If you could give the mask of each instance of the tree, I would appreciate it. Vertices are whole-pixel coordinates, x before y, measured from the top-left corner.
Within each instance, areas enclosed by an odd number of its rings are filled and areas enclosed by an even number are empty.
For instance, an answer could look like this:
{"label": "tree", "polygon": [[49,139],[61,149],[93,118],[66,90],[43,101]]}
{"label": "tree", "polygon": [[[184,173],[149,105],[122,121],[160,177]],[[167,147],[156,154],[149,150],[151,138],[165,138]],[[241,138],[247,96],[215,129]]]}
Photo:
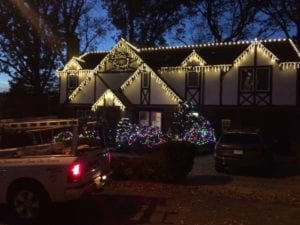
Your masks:
{"label": "tree", "polygon": [[[53,93],[57,92],[57,80],[55,74],[55,70],[65,62],[66,49],[69,44],[68,37],[80,31],[80,25],[88,20],[80,20],[90,11],[88,5],[92,0],[77,0],[69,1],[65,0],[61,1],[57,0],[10,0],[10,1],[0,1],[0,14],[1,18],[0,25],[0,69],[3,74],[7,75],[11,78],[10,87],[13,94],[9,95],[13,100],[8,102],[22,102],[32,116],[46,114],[45,107],[49,93]],[[17,113],[23,111],[24,107],[13,106],[9,106]],[[12,91],[17,87],[19,91]]]}
{"label": "tree", "polygon": [[279,30],[283,32],[287,38],[291,38],[294,33],[299,46],[300,46],[300,2],[297,0],[267,0],[263,1],[257,1],[257,7],[266,17],[264,21],[262,21],[262,25],[274,30],[274,32]]}
{"label": "tree", "polygon": [[125,38],[131,43],[140,47],[143,46],[152,46],[161,45],[166,43],[165,34],[169,31],[181,21],[186,11],[185,4],[189,1],[171,0],[130,0],[126,1],[120,0],[113,1],[107,0],[102,0],[102,5],[107,10],[109,21],[120,31],[120,36]]}
{"label": "tree", "polygon": [[190,2],[190,9],[188,14],[186,14],[186,22],[177,28],[176,39],[185,42],[206,42],[210,41],[219,42],[234,41],[246,39],[253,37],[266,37],[270,35],[269,30],[264,27],[258,26],[259,18],[255,0],[216,0],[212,1],[208,0],[194,0]]}
{"label": "tree", "polygon": [[172,125],[172,135],[178,137],[178,138],[189,142],[193,144],[202,145],[215,142],[215,133],[213,128],[208,120],[204,117],[196,113],[195,109],[192,103],[188,101],[179,103],[178,111],[174,115],[174,121]]}
{"label": "tree", "polygon": [[121,118],[118,123],[117,125],[116,132],[116,142],[119,148],[126,147],[128,146],[128,140],[130,136],[133,132],[133,127],[131,122],[129,118]]}

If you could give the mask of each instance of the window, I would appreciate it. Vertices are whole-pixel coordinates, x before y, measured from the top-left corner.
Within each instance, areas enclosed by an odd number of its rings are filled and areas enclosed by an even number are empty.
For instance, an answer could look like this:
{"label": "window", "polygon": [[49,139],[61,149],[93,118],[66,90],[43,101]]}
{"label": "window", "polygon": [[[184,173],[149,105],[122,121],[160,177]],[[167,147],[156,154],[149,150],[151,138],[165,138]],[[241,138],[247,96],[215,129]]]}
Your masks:
{"label": "window", "polygon": [[199,73],[197,72],[188,72],[187,75],[187,86],[190,87],[199,87]]}
{"label": "window", "polygon": [[145,72],[144,74],[143,72],[142,81],[142,88],[149,88],[150,84],[150,73]]}
{"label": "window", "polygon": [[161,112],[154,112],[144,111],[140,111],[139,114],[139,125],[142,126],[146,126],[159,127],[160,130],[161,128]]}
{"label": "window", "polygon": [[68,75],[68,88],[76,88],[78,85],[78,76],[76,74],[70,73]]}
{"label": "window", "polygon": [[256,68],[241,68],[240,73],[240,91],[250,92],[253,91],[269,91],[270,89],[270,67],[258,67]]}
{"label": "window", "polygon": [[231,126],[231,119],[221,119],[221,126],[222,132],[224,132],[230,128]]}
{"label": "window", "polygon": [[140,113],[139,111],[139,125],[142,126],[149,126],[149,112],[145,111],[141,111]]}
{"label": "window", "polygon": [[240,90],[243,91],[253,91],[254,77],[254,70],[252,69],[247,68],[243,68],[241,71],[241,77]]}
{"label": "window", "polygon": [[269,88],[270,78],[270,69],[268,68],[264,68],[265,67],[261,68],[257,68],[256,71],[256,90],[259,91],[269,91],[270,87]]}
{"label": "window", "polygon": [[160,130],[161,128],[161,113],[159,112],[151,112],[151,126],[154,127],[159,127]]}

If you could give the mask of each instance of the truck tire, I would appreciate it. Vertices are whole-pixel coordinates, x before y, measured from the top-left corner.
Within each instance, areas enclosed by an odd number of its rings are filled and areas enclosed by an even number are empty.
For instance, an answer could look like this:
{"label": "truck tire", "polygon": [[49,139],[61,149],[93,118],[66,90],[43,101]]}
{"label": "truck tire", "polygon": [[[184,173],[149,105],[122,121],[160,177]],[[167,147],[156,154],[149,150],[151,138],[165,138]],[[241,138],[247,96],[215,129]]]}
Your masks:
{"label": "truck tire", "polygon": [[17,218],[22,221],[29,222],[37,221],[39,219],[45,214],[50,202],[47,193],[37,184],[29,182],[31,183],[22,183],[14,186],[10,188],[8,199],[9,204]]}

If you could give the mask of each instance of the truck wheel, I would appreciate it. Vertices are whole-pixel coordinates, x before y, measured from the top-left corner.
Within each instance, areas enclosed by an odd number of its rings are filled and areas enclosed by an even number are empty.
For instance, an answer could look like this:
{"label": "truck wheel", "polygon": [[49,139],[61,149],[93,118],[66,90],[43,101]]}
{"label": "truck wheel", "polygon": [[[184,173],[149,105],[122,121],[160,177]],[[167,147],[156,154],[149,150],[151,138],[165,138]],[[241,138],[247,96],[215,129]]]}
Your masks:
{"label": "truck wheel", "polygon": [[17,218],[23,221],[34,221],[40,218],[44,214],[49,202],[47,195],[43,189],[37,185],[33,184],[20,184],[22,185],[17,185],[13,187],[10,191],[9,198],[9,203],[13,211]]}

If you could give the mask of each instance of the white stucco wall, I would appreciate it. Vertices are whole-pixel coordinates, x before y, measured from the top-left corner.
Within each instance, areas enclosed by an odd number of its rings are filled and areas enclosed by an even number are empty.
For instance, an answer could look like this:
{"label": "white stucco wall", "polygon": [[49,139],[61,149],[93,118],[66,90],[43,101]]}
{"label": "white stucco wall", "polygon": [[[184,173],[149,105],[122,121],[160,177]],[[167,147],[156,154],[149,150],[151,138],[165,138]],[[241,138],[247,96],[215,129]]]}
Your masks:
{"label": "white stucco wall", "polygon": [[125,96],[129,99],[132,104],[140,104],[140,97],[141,81],[141,77],[139,76],[137,76],[128,87],[127,86],[123,92]]}
{"label": "white stucco wall", "polygon": [[274,66],[276,67],[273,67],[273,77],[272,84],[273,82],[272,100],[272,104],[275,105],[296,105],[296,99],[297,91],[296,87],[297,83],[296,80],[297,75],[296,77],[297,72],[296,69],[281,70],[278,66]]}
{"label": "white stucco wall", "polygon": [[178,103],[171,98],[171,96],[166,93],[166,92],[159,83],[157,83],[155,75],[154,77],[151,77],[151,95],[150,100],[151,104],[164,105],[177,105]]}
{"label": "white stucco wall", "polygon": [[216,70],[209,70],[211,71],[206,71],[203,78],[204,84],[204,104],[207,105],[219,105],[220,91],[220,70],[214,71]]}
{"label": "white stucco wall", "polygon": [[123,72],[119,72],[121,73],[102,73],[101,76],[104,81],[113,89],[119,89],[121,86],[134,72],[127,73]]}
{"label": "white stucco wall", "polygon": [[160,75],[167,83],[173,90],[175,90],[178,95],[181,95],[178,97],[184,98],[185,94],[185,80],[186,72],[182,70],[177,70],[179,71],[167,71],[160,74]]}
{"label": "white stucco wall", "polygon": [[94,87],[95,77],[92,77],[92,78],[89,82],[88,81],[86,86],[82,87],[81,91],[79,92],[71,102],[71,103],[82,104],[92,104],[94,101]]}
{"label": "white stucco wall", "polygon": [[292,68],[287,69],[283,70],[281,69],[276,61],[271,59],[268,55],[264,54],[262,50],[259,47],[257,50],[257,65],[262,65],[260,66],[268,65],[272,65],[272,104],[275,105],[295,105],[296,103],[296,85],[297,73],[296,69]]}
{"label": "white stucco wall", "polygon": [[[107,88],[100,79],[96,77],[96,102],[98,98],[102,96],[102,95],[107,89]],[[100,75],[101,77],[101,74]]]}

